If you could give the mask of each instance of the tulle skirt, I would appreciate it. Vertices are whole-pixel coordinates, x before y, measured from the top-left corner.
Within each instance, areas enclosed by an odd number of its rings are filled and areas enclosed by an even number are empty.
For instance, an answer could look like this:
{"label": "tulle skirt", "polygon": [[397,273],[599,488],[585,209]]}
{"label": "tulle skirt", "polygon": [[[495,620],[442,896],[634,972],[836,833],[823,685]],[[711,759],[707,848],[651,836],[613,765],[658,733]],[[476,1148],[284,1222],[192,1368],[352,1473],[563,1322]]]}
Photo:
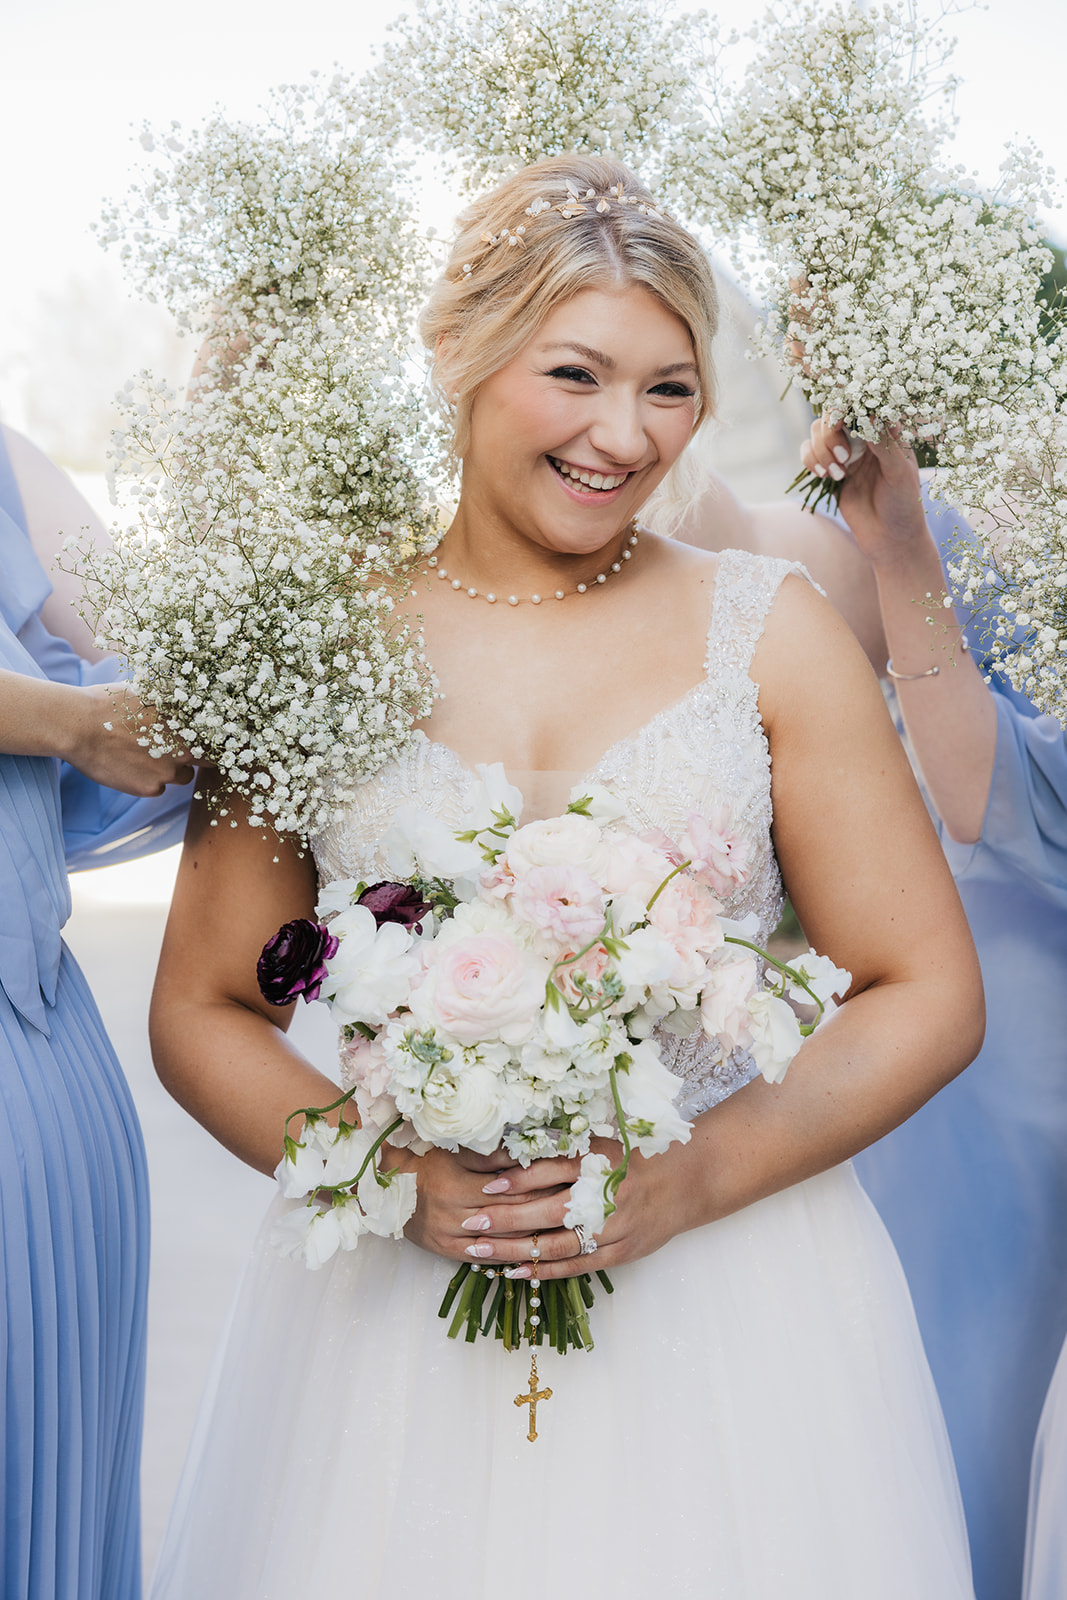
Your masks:
{"label": "tulle skirt", "polygon": [[1043,1412],[1034,1452],[1024,1590],[1025,1600],[1063,1600],[1067,1592],[1067,1348],[1065,1344],[1056,1367]]}
{"label": "tulle skirt", "polygon": [[972,1591],[962,1512],[943,1423],[897,1258],[873,1209],[846,1165],[674,1240],[653,1256],[616,1271],[613,1297],[599,1290],[591,1315],[595,1350],[541,1355],[537,1441],[527,1440],[528,1355],[487,1340],[450,1342],[436,1312],[454,1266],[405,1243],[368,1238],[315,1274],[273,1252],[269,1229],[285,1202],[274,1202],[246,1270],[204,1404],[157,1571],[152,1600],[280,1600],[319,1593],[369,1600],[533,1600],[558,1591],[619,1600],[659,1593],[719,1600],[969,1600]]}

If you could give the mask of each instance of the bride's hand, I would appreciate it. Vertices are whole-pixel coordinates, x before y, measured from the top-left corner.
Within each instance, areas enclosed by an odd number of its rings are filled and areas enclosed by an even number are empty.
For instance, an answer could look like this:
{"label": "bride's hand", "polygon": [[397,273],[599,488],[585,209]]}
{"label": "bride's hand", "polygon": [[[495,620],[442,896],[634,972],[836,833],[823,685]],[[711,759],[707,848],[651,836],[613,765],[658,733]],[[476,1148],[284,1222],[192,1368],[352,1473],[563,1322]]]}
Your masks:
{"label": "bride's hand", "polygon": [[921,498],[921,485],[914,453],[891,437],[877,444],[867,443],[862,453],[850,461],[851,441],[843,426],[822,420],[813,422],[809,439],[801,448],[801,459],[807,470],[841,483],[839,509],[858,547],[875,568],[889,566],[926,543],[928,533]]}
{"label": "bride's hand", "polygon": [[[424,1155],[386,1145],[383,1149],[384,1165],[391,1170],[397,1168],[417,1173],[416,1211],[405,1229],[405,1236],[423,1249],[456,1261],[529,1261],[533,1232],[540,1234],[543,1254],[548,1254],[551,1233],[561,1228],[570,1186],[578,1176],[580,1161],[561,1157],[536,1161],[524,1169],[502,1150],[486,1157],[464,1149],[453,1152],[433,1148]],[[566,1230],[566,1252],[575,1248],[573,1231]]]}
{"label": "bride's hand", "polygon": [[[434,1150],[419,1158],[395,1151],[390,1158],[407,1155],[404,1165],[418,1173],[416,1212],[404,1233],[423,1248],[453,1259],[514,1268],[515,1277],[561,1278],[615,1266],[651,1253],[692,1222],[681,1215],[686,1189],[678,1181],[672,1152],[647,1160],[635,1152],[615,1202],[617,1207],[599,1235],[595,1255],[582,1255],[578,1235],[563,1223],[570,1186],[580,1173],[580,1160],[559,1157],[534,1162],[524,1170],[501,1153],[484,1158],[462,1150],[455,1154]],[[617,1165],[623,1152],[616,1141],[593,1140],[593,1147]],[[530,1265],[535,1234],[540,1255],[536,1269]]]}

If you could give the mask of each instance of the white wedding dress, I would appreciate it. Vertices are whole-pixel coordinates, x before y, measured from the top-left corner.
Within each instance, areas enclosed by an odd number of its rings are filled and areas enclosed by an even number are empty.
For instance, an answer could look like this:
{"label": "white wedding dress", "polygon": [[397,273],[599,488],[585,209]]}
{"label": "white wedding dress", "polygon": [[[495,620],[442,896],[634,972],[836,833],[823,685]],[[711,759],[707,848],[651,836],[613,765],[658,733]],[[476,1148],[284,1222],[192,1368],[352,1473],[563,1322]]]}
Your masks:
{"label": "white wedding dress", "polygon": [[[561,1593],[616,1600],[659,1594],[717,1600],[973,1600],[964,1526],[947,1438],[900,1266],[874,1210],[847,1164],[675,1239],[655,1254],[614,1272],[615,1295],[597,1289],[593,1352],[540,1353],[540,1383],[554,1392],[538,1409],[536,1443],[527,1441],[528,1411],[513,1402],[527,1386],[529,1357],[490,1340],[451,1342],[436,1312],[455,1265],[401,1242],[369,1237],[316,1273],[277,1255],[268,1240],[276,1201],[245,1272],[203,1407],[157,1571],[153,1600],[303,1600],[311,1595],[373,1600],[526,1600]],[[680,833],[690,812],[727,804],[752,847],[754,870],[728,910],[757,913],[765,936],[780,914],[781,887],[770,839],[769,755],[747,666],[786,565],[730,551],[721,559],[704,681],[606,754],[586,778],[606,786],[625,804],[631,826]],[[387,877],[377,846],[399,804],[416,800],[459,827],[472,774],[449,750],[422,737],[364,785],[357,801],[314,846],[322,879]],[[713,1105],[754,1076],[749,1061],[717,1059],[702,1037],[668,1052],[693,1114]]]}

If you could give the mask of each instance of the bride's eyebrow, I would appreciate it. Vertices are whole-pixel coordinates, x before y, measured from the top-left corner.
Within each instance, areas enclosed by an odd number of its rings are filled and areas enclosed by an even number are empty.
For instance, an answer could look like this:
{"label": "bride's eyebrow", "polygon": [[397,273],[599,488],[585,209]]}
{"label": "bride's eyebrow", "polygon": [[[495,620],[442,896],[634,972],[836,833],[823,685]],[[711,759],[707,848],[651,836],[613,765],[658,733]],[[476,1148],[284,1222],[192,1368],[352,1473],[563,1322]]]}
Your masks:
{"label": "bride's eyebrow", "polygon": [[[614,370],[617,364],[612,358],[592,347],[573,341],[565,341],[543,345],[540,350],[545,354],[554,350],[568,350],[607,370]],[[659,369],[654,375],[658,378],[663,378],[682,371],[697,371],[695,362],[689,361],[670,364]]]}
{"label": "bride's eyebrow", "polygon": [[613,370],[616,366],[616,362],[604,353],[580,343],[572,341],[547,344],[541,347],[545,353],[554,350],[569,350],[606,369]]}

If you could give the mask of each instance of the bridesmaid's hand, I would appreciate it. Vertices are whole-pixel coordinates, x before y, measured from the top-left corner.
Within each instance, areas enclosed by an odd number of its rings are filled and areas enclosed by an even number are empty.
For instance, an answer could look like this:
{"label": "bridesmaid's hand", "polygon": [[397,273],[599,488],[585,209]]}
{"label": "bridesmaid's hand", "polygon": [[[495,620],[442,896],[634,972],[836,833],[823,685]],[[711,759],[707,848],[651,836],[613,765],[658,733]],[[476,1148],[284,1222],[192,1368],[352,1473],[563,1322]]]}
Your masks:
{"label": "bridesmaid's hand", "polygon": [[185,784],[194,777],[189,752],[154,757],[141,742],[155,715],[121,682],[112,684],[71,688],[66,736],[58,753],[71,765],[101,785],[143,798],[161,795],[168,784]]}
{"label": "bridesmaid's hand", "polygon": [[851,461],[851,441],[843,426],[820,420],[813,423],[808,441],[801,448],[801,461],[807,470],[841,483],[839,508],[857,545],[876,569],[895,565],[925,545],[929,538],[921,496],[921,485],[914,453],[890,436],[877,444],[867,443],[861,454]]}

